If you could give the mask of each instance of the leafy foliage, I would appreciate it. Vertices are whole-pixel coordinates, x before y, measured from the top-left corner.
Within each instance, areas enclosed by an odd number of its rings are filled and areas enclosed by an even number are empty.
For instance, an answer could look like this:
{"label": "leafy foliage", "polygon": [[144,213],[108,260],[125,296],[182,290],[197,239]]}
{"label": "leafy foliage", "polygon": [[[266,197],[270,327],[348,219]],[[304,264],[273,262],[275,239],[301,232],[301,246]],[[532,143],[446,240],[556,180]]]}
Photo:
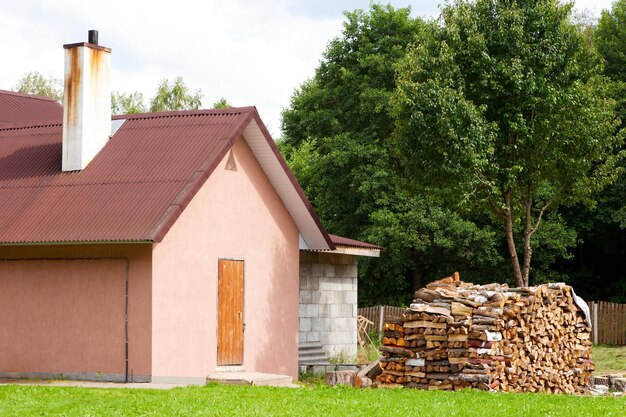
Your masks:
{"label": "leafy foliage", "polygon": [[30,94],[41,96],[49,97],[60,103],[63,98],[63,85],[62,80],[51,76],[47,77],[37,71],[32,71],[27,74],[18,81],[17,85],[13,88],[17,93]]}
{"label": "leafy foliage", "polygon": [[[547,211],[582,201],[591,205],[594,193],[614,181],[618,174],[616,151],[623,139],[615,133],[618,123],[615,117],[613,100],[608,98],[610,83],[602,77],[600,61],[576,25],[570,22],[571,5],[562,5],[555,0],[519,1],[478,0],[473,2],[459,0],[442,9],[443,24],[428,26],[399,66],[398,90],[393,102],[396,119],[395,145],[402,163],[411,172],[414,182],[421,185],[434,184],[450,204],[469,205],[500,220],[503,225],[515,278],[518,285],[528,285],[534,236]],[[521,225],[523,239],[516,239],[515,229]],[[518,259],[517,248],[522,241],[523,260]]]}
{"label": "leafy foliage", "polygon": [[214,102],[212,107],[216,109],[220,109],[233,107],[232,105],[229,101],[222,97],[218,101]]}
{"label": "leafy foliage", "polygon": [[390,139],[394,124],[389,109],[389,101],[396,87],[394,65],[405,56],[407,47],[424,28],[424,21],[410,17],[410,10],[372,4],[368,12],[358,10],[347,14],[342,35],[331,41],[313,78],[302,85],[292,98],[290,107],[283,112],[284,139],[278,144],[299,181],[329,230],[335,233],[376,243],[386,248],[380,259],[360,259],[359,303],[363,305],[378,303],[404,304],[410,301],[410,290],[420,288],[425,282],[459,269],[464,272],[476,267],[492,266],[498,258],[495,246],[495,235],[489,226],[482,227],[443,205],[422,188],[414,188],[390,150]]}
{"label": "leafy foliage", "polygon": [[118,115],[121,114],[130,114],[143,113],[147,111],[143,94],[139,92],[127,93],[123,93],[118,91],[114,91],[111,96],[111,108],[112,114]]}
{"label": "leafy foliage", "polygon": [[155,96],[151,99],[150,108],[150,112],[185,110],[191,110],[200,108],[202,104],[202,99],[203,95],[201,91],[191,92],[181,77],[177,77],[172,83],[168,79],[164,79],[158,87]]}

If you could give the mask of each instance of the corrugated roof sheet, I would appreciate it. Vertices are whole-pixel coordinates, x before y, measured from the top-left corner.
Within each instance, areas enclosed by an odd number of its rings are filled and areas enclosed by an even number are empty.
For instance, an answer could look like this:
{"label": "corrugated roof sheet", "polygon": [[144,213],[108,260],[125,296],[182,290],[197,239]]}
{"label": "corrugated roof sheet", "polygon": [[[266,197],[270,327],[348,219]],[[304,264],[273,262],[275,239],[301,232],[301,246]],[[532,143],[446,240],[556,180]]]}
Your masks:
{"label": "corrugated roof sheet", "polygon": [[81,172],[61,172],[61,157],[62,123],[34,123],[23,125],[0,126],[0,243],[136,241],[160,241],[176,219],[252,119],[259,117],[254,107],[247,108],[158,113],[123,116],[126,120],[92,162]]}
{"label": "corrugated roof sheet", "polygon": [[383,248],[379,246],[364,242],[332,234],[328,234],[330,238],[333,243],[338,246],[345,246],[359,248],[371,249],[375,249],[382,250]]}
{"label": "corrugated roof sheet", "polygon": [[0,90],[0,126],[13,123],[30,122],[37,120],[60,120],[63,114],[63,110],[62,106],[51,98],[22,94],[4,90]]}

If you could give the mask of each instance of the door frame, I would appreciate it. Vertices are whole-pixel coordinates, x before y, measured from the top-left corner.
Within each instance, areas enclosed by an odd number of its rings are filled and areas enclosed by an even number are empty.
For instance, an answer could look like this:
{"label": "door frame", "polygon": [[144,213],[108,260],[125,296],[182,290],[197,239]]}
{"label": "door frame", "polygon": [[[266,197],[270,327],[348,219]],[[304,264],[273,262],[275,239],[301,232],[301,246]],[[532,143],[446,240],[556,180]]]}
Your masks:
{"label": "door frame", "polygon": [[[215,355],[216,361],[216,368],[223,369],[242,369],[245,361],[245,343],[246,313],[246,265],[245,258],[221,257],[217,258],[216,295],[216,312],[215,316],[216,320],[216,346]],[[242,272],[243,276],[242,283],[242,342],[242,357],[241,364],[227,365],[219,365],[219,296],[220,265],[220,261],[231,261],[242,262]]]}

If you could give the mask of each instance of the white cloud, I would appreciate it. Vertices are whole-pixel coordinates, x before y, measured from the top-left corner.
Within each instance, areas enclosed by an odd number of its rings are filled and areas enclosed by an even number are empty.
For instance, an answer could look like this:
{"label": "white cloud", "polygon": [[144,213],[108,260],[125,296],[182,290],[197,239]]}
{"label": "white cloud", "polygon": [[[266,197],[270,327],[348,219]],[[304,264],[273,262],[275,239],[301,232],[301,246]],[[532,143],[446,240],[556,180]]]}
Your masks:
{"label": "white cloud", "polygon": [[[91,2],[82,0],[30,1],[0,0],[0,52],[4,62],[0,69],[0,89],[11,89],[20,77],[33,70],[61,77],[63,70],[63,44],[86,41],[87,29],[100,30],[100,43],[113,49],[113,88],[123,91],[141,91],[146,98],[151,97],[160,79],[181,76],[192,89],[201,89],[205,95],[204,105],[208,106],[223,96],[237,106],[256,105],[270,131],[276,136],[280,134],[280,110],[288,105],[292,91],[313,74],[329,41],[342,31],[343,11],[369,7],[369,0],[320,0],[314,3],[304,0],[271,0],[260,2],[252,0],[158,1],[111,0],[104,2]],[[412,4],[413,15],[436,15],[436,5],[442,0],[425,0],[417,2],[406,0],[392,0],[396,8]],[[589,8],[610,7],[610,1],[577,0],[577,4]]]}

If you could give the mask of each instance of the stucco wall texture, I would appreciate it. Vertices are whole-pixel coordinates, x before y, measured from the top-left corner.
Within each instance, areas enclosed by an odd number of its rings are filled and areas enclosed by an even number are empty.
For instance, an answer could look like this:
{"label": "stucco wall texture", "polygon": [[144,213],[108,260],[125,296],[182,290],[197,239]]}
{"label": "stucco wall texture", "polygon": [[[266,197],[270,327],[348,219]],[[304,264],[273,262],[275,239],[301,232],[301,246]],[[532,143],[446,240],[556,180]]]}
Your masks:
{"label": "stucco wall texture", "polygon": [[42,378],[57,377],[88,379],[125,380],[125,346],[124,323],[126,268],[128,264],[128,372],[140,381],[149,378],[151,371],[151,245],[127,244],[109,245],[49,245],[0,247],[0,308],[0,375]]}

